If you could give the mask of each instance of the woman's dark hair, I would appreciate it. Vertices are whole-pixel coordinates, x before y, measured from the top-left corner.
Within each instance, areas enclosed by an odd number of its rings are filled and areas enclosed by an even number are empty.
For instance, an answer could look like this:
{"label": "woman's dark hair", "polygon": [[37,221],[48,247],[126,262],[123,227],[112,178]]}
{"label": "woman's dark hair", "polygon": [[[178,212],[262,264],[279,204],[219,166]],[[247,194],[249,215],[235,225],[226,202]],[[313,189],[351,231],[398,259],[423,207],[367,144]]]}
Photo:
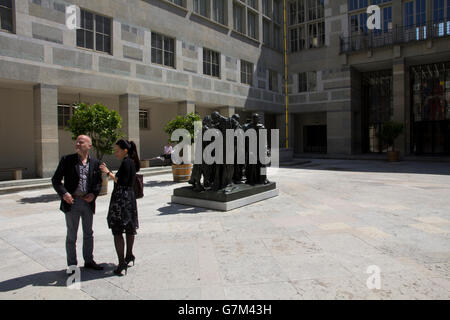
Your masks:
{"label": "woman's dark hair", "polygon": [[136,169],[136,173],[140,171],[140,162],[139,157],[137,152],[137,148],[134,142],[121,139],[115,144],[117,145],[123,150],[127,149],[128,153],[128,156],[134,161]]}

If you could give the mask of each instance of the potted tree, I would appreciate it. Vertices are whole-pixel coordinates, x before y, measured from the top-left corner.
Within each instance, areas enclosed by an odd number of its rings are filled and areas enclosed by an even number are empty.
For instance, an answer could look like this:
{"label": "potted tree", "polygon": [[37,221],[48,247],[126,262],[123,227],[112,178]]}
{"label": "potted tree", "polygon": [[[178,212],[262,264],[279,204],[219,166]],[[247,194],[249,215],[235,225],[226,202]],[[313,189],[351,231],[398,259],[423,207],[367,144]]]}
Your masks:
{"label": "potted tree", "polygon": [[[176,143],[176,141],[172,141],[171,137],[174,131],[178,129],[186,129],[190,133],[191,137],[191,144],[194,140],[194,134],[195,136],[194,127],[194,123],[201,120],[199,115],[194,113],[190,113],[184,116],[178,116],[174,119],[170,120],[165,126],[164,131],[169,135],[171,143]],[[182,164],[172,164],[173,178],[175,182],[185,182],[190,180],[193,164]]]}
{"label": "potted tree", "polygon": [[399,152],[395,150],[395,141],[402,132],[404,127],[402,123],[393,121],[388,121],[383,124],[380,132],[377,137],[383,141],[389,149],[390,146],[392,150],[387,152],[388,161],[393,162],[399,161]]}
{"label": "potted tree", "polygon": [[[104,155],[108,155],[113,154],[114,149],[113,148],[114,143],[123,136],[121,129],[122,125],[121,124],[122,120],[118,112],[107,108],[107,107],[101,104],[96,104],[88,105],[84,103],[80,103],[76,108],[73,116],[71,120],[69,120],[67,130],[71,132],[74,140],[80,135],[84,134],[90,136],[92,140],[92,144],[96,153],[97,159],[102,160]],[[108,179],[106,175],[102,173],[102,187],[100,195],[103,195],[107,194]]]}

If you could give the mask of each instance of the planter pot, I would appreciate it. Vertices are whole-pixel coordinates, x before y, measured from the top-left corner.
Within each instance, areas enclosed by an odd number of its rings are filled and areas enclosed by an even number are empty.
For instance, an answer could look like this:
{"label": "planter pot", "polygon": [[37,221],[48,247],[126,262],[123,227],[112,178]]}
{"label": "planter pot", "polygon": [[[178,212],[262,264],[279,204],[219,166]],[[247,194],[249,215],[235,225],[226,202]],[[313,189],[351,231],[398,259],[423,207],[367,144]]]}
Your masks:
{"label": "planter pot", "polygon": [[108,191],[108,183],[109,179],[107,175],[104,173],[102,173],[102,186],[100,191],[99,196],[102,196],[107,195]]}
{"label": "planter pot", "polygon": [[173,176],[173,180],[176,182],[186,182],[190,180],[193,166],[192,164],[185,164],[177,165],[173,164],[172,167]]}
{"label": "planter pot", "polygon": [[387,153],[387,157],[389,162],[398,162],[399,160],[399,152],[397,151],[388,151]]}

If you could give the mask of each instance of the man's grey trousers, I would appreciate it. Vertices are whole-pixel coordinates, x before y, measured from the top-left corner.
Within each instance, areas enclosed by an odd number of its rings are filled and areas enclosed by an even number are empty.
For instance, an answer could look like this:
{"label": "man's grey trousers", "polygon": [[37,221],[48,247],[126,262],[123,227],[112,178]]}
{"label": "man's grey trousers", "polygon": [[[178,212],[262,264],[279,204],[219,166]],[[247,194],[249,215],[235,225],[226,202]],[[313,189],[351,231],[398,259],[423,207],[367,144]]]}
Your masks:
{"label": "man's grey trousers", "polygon": [[89,204],[80,198],[75,198],[71,211],[66,213],[65,215],[67,230],[66,244],[67,262],[68,266],[77,265],[76,243],[79,224],[81,217],[83,233],[83,256],[85,263],[93,262],[93,256],[94,242],[92,226],[93,228],[93,217],[94,215]]}

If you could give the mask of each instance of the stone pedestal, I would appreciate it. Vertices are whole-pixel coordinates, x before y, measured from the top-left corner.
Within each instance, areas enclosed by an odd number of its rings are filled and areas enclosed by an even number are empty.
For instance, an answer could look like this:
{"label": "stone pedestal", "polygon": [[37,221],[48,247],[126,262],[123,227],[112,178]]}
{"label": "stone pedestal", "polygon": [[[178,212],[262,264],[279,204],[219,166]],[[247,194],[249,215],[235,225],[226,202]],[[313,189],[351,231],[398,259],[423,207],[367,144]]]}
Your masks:
{"label": "stone pedestal", "polygon": [[222,211],[229,211],[231,210],[275,197],[279,195],[279,189],[276,188],[276,183],[273,182],[266,185],[257,185],[253,186],[244,184],[236,185],[228,190],[224,191],[206,191],[200,192],[194,191],[192,187],[186,187],[175,189],[172,198],[172,203],[204,208]]}

